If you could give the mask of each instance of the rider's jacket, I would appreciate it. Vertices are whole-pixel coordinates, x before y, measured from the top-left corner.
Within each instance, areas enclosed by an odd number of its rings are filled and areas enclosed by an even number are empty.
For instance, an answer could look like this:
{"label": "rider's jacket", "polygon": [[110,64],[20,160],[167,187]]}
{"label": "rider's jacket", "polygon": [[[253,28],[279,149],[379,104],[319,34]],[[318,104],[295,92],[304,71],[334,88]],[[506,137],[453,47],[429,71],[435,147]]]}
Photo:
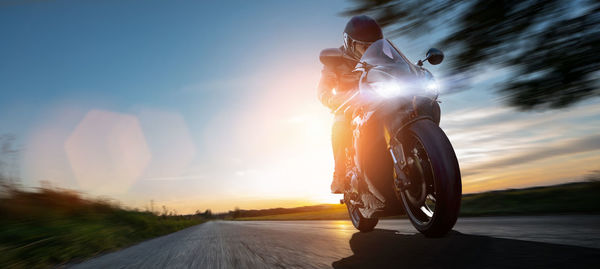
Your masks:
{"label": "rider's jacket", "polygon": [[[352,72],[358,61],[349,59],[345,59],[343,62],[335,66],[324,65],[321,78],[318,87],[318,95],[319,99],[324,105],[333,110],[334,110],[348,98],[357,87],[357,84],[360,77],[360,73]],[[340,50],[344,50],[343,45]]]}

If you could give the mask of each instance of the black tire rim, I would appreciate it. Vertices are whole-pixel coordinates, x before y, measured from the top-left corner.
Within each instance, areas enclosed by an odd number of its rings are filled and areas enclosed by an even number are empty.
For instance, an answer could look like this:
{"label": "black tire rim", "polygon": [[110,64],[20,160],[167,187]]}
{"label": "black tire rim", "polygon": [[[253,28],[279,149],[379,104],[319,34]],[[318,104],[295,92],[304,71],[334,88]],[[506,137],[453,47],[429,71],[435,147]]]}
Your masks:
{"label": "black tire rim", "polygon": [[436,203],[436,194],[434,180],[434,175],[430,160],[426,152],[422,143],[418,137],[411,133],[408,137],[405,149],[407,164],[403,170],[409,179],[410,185],[405,188],[400,193],[410,218],[419,226],[426,226],[431,223],[435,215]]}

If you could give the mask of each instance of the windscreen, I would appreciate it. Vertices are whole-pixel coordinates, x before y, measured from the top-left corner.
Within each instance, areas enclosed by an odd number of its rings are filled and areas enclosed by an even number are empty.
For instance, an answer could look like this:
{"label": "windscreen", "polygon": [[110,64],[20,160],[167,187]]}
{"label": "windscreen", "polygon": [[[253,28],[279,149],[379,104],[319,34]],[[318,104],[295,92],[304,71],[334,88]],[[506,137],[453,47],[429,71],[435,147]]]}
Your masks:
{"label": "windscreen", "polygon": [[400,54],[388,41],[384,39],[380,39],[372,44],[367,50],[364,54],[360,61],[376,66],[375,68],[385,72],[393,76],[401,76],[411,74],[411,70],[410,65]]}

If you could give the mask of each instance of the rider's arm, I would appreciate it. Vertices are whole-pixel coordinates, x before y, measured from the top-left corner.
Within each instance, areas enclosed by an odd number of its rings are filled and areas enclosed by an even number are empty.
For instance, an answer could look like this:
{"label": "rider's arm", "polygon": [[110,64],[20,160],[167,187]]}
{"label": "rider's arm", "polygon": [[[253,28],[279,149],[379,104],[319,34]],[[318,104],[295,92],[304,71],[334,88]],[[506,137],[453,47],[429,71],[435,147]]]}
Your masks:
{"label": "rider's arm", "polygon": [[318,87],[318,97],[322,104],[329,108],[334,109],[333,104],[334,90],[337,86],[338,82],[337,76],[333,69],[329,66],[325,65],[322,71],[322,75]]}

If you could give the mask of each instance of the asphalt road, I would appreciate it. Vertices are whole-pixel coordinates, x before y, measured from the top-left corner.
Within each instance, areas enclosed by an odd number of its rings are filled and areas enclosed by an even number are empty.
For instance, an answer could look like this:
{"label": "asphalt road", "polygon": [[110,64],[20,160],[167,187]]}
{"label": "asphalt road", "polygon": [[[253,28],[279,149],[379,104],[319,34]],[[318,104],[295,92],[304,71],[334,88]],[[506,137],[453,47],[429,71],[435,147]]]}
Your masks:
{"label": "asphalt road", "polygon": [[600,216],[538,216],[534,217],[487,217],[459,219],[454,231],[444,238],[438,239],[425,238],[416,231],[407,220],[383,220],[372,233],[358,233],[349,221],[255,221],[241,222],[213,221],[141,243],[125,249],[98,257],[73,266],[75,268],[380,268],[600,268]]}

